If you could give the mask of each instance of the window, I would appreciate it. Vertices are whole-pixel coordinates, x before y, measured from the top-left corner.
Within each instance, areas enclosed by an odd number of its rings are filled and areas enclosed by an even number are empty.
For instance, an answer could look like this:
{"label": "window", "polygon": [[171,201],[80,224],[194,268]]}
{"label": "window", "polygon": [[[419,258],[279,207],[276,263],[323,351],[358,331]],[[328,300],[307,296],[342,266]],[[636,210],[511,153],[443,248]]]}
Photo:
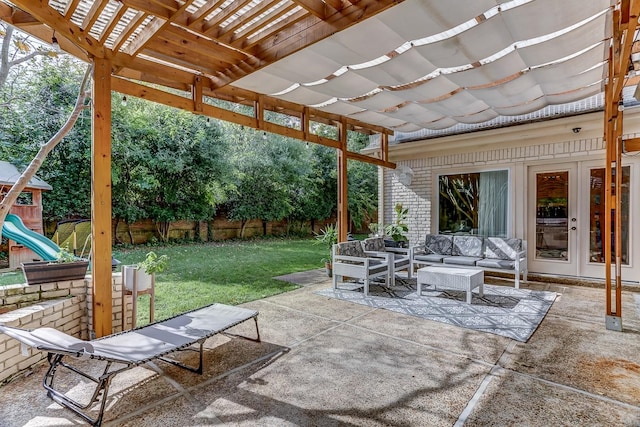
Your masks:
{"label": "window", "polygon": [[439,175],[439,232],[443,234],[476,234],[484,236],[495,236],[506,237],[508,225],[508,170],[503,170],[485,172],[447,175]]}
{"label": "window", "polygon": [[33,205],[33,194],[30,192],[22,192],[18,197],[16,203],[18,205]]}

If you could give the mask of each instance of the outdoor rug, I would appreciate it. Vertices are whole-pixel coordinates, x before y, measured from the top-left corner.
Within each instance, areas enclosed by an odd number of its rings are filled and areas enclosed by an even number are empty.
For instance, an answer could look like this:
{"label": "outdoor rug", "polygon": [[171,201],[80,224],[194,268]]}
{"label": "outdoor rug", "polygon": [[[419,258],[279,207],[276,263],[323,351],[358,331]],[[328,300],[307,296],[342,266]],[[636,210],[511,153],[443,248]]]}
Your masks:
{"label": "outdoor rug", "polygon": [[556,298],[556,292],[517,289],[510,287],[484,284],[484,297],[479,297],[478,288],[474,290],[471,305],[466,303],[466,292],[450,290],[435,290],[423,287],[423,296],[417,296],[415,279],[396,279],[396,287],[388,288],[382,285],[370,284],[369,296],[364,296],[362,283],[349,283],[339,284],[339,289],[327,289],[315,292],[316,294],[377,308],[389,310],[469,329],[482,331],[504,336],[525,343],[535,331]]}

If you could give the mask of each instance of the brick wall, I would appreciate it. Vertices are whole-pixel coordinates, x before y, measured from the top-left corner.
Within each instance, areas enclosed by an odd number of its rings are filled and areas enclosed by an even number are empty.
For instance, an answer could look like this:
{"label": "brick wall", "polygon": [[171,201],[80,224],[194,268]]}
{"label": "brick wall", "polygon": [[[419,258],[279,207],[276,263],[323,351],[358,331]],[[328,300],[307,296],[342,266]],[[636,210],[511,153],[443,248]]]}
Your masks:
{"label": "brick wall", "polygon": [[[33,329],[41,327],[51,327],[81,339],[88,340],[92,330],[91,275],[84,280],[78,281],[67,281],[37,285],[11,285],[0,288],[0,324],[26,329]],[[10,380],[46,358],[46,353],[29,348],[23,348],[19,342],[0,333],[0,384]],[[113,333],[121,331],[122,313],[122,302],[121,298],[122,280],[121,273],[113,273],[112,281],[113,297]],[[131,324],[131,296],[126,296],[125,301],[128,328]]]}
{"label": "brick wall", "polygon": [[[80,338],[86,338],[86,325],[87,321],[85,295],[79,295],[67,298],[44,301],[0,315],[0,323],[10,326],[26,329],[31,329],[41,327],[51,327]],[[19,342],[0,333],[0,383],[9,380],[20,372],[29,369],[35,364],[46,358],[46,353],[29,347],[22,347]]]}
{"label": "brick wall", "polygon": [[[602,138],[592,138],[579,140],[532,145],[519,147],[499,148],[441,155],[425,155],[425,157],[395,162],[398,164],[410,167],[414,173],[413,180],[409,186],[405,186],[396,179],[394,171],[385,169],[383,173],[384,190],[383,201],[381,220],[385,225],[395,220],[394,206],[398,203],[409,209],[408,234],[411,246],[421,242],[425,235],[432,232],[432,213],[432,201],[435,210],[437,196],[434,192],[435,181],[440,172],[458,169],[463,171],[471,169],[480,170],[484,167],[490,168],[499,165],[516,170],[514,165],[556,159],[572,160],[577,157],[592,156],[604,156],[605,147]],[[524,167],[521,172],[515,172],[511,182],[524,182],[524,177],[516,175],[524,172]]]}

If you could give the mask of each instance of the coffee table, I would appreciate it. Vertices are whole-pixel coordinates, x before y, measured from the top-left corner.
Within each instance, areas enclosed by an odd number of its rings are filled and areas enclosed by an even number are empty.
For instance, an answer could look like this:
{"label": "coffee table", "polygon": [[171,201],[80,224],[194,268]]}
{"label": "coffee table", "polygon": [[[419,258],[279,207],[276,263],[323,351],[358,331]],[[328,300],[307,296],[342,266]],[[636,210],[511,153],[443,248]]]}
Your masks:
{"label": "coffee table", "polygon": [[479,296],[483,298],[484,271],[481,269],[448,267],[442,266],[428,266],[418,269],[417,274],[417,292],[419,296],[422,294],[422,287],[432,285],[437,289],[462,290],[467,292],[466,302],[471,305],[472,295],[472,290],[479,287]]}

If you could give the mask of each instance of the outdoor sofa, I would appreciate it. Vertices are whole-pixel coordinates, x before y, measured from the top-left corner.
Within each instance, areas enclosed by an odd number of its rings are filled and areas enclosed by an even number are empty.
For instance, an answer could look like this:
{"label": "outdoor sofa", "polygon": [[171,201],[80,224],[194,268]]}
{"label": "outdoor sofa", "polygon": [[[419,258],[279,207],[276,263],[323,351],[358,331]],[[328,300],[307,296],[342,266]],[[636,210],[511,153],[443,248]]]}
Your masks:
{"label": "outdoor sofa", "polygon": [[515,288],[520,288],[520,276],[526,282],[528,273],[527,258],[527,241],[519,238],[485,237],[474,235],[460,235],[426,234],[425,243],[410,248],[410,268],[412,272],[423,266],[444,265],[442,266],[467,268],[472,267],[480,268],[486,271],[504,272],[514,274],[515,282]]}

